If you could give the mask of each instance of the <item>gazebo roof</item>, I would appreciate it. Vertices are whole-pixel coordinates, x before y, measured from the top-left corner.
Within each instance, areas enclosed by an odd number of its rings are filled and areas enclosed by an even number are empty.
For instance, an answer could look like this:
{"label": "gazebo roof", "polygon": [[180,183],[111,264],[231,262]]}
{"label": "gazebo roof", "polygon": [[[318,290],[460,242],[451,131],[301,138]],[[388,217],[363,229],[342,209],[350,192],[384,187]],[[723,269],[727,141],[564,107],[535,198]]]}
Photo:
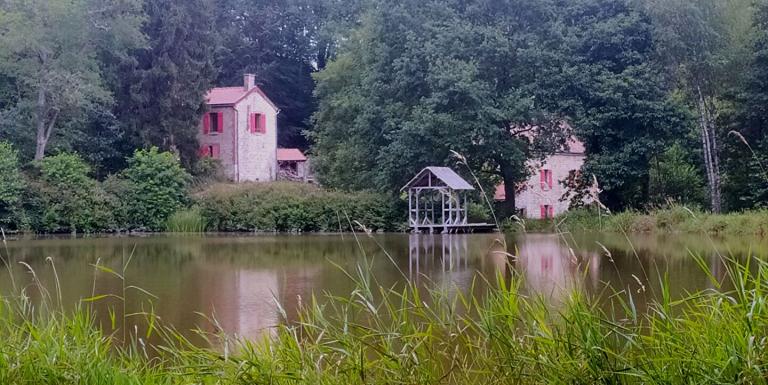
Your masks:
{"label": "gazebo roof", "polygon": [[471,184],[470,184],[449,167],[437,167],[431,166],[423,169],[404,186],[400,191],[414,187],[433,187],[437,188],[442,187],[447,187],[456,190],[474,190]]}

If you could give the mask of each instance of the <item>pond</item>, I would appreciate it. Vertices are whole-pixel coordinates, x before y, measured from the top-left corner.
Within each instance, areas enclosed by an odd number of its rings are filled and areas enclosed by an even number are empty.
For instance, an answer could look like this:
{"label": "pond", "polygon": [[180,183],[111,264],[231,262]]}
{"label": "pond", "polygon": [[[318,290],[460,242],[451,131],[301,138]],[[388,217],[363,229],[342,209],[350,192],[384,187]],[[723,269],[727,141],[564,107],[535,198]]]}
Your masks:
{"label": "pond", "polygon": [[[192,329],[211,331],[221,329],[231,335],[254,339],[284,320],[278,302],[283,306],[288,322],[298,319],[297,307],[315,295],[322,299],[328,295],[348,296],[355,286],[345,271],[354,275],[358,266],[364,266],[379,285],[389,287],[408,278],[421,285],[482,297],[497,275],[522,277],[522,292],[528,295],[539,295],[556,307],[571,292],[578,289],[599,296],[605,296],[607,284],[614,290],[631,290],[637,307],[642,310],[650,300],[659,295],[659,277],[668,276],[673,297],[679,297],[689,292],[713,287],[713,283],[691,255],[701,256],[717,280],[726,279],[721,257],[768,256],[768,240],[755,238],[718,238],[684,235],[639,235],[630,237],[614,234],[542,234],[508,235],[505,240],[514,259],[505,253],[500,234],[464,234],[436,235],[378,234],[371,237],[350,235],[178,235],[29,239],[9,240],[0,254],[7,263],[0,271],[0,296],[13,297],[22,292],[38,305],[58,306],[59,296],[64,309],[72,309],[85,298],[100,298],[87,304],[94,307],[104,329],[113,327],[110,316],[113,311],[119,329],[123,314],[153,311],[165,323],[192,337]],[[127,321],[142,329],[147,322],[140,316],[130,316]]]}

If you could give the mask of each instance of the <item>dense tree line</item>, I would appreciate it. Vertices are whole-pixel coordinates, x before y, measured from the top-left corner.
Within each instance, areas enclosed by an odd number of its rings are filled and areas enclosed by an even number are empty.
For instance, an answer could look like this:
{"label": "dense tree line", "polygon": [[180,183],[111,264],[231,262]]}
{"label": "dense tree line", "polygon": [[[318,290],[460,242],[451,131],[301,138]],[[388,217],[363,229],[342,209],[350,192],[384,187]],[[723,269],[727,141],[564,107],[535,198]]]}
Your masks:
{"label": "dense tree line", "polygon": [[0,139],[12,143],[1,148],[37,171],[46,156],[74,152],[88,164],[91,175],[101,180],[122,170],[136,149],[152,146],[175,152],[189,171],[196,167],[196,127],[205,108],[202,98],[209,87],[241,84],[243,71],[255,73],[259,84],[281,109],[279,145],[310,149],[321,181],[331,187],[354,190],[375,189],[394,193],[419,168],[432,164],[456,165],[462,157],[488,187],[503,182],[507,193],[506,212],[514,210],[515,186],[529,174],[525,164],[562,148],[569,135],[576,135],[586,146],[587,160],[581,174],[568,182],[583,189],[598,181],[602,201],[612,209],[641,208],[674,200],[718,211],[762,207],[768,203],[768,3],[762,0],[492,0],[6,0],[0,1]]}
{"label": "dense tree line", "polygon": [[514,209],[514,188],[532,172],[525,169],[526,161],[542,157],[562,147],[566,135],[574,134],[585,143],[587,158],[581,173],[567,182],[578,189],[600,188],[602,202],[612,209],[643,208],[675,201],[720,211],[760,207],[766,204],[765,146],[765,1],[739,0],[569,0],[506,0],[502,1],[460,0],[405,1],[370,6],[362,15],[361,22],[342,43],[337,58],[317,76],[317,108],[312,135],[318,170],[324,183],[354,189],[374,187],[395,192],[417,170],[426,165],[455,163],[452,150],[465,155],[469,163],[489,185],[503,183],[507,194],[506,213]]}

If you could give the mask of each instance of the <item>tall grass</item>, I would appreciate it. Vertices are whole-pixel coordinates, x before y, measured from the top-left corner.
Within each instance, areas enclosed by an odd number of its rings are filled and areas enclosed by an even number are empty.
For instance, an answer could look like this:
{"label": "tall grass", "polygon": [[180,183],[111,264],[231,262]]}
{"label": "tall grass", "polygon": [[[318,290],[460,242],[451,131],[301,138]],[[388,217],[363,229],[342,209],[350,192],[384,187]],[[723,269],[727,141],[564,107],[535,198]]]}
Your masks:
{"label": "tall grass", "polygon": [[22,296],[0,300],[0,384],[486,384],[671,384],[738,383],[759,384],[768,382],[768,262],[723,258],[725,274],[716,275],[702,258],[694,257],[711,281],[712,288],[677,299],[671,297],[668,277],[657,277],[662,287],[646,313],[636,310],[633,291],[607,289],[603,295],[593,296],[574,290],[562,306],[552,306],[544,299],[520,294],[521,278],[514,274],[493,276],[493,288],[484,297],[466,296],[457,291],[434,288],[425,291],[409,281],[395,287],[382,287],[366,267],[347,273],[357,286],[348,296],[307,299],[302,306],[298,322],[285,322],[260,341],[234,341],[220,335],[201,334],[223,350],[195,346],[171,327],[159,325],[154,329],[162,336],[160,344],[147,347],[141,336],[130,330],[129,343],[117,345],[117,335],[100,332],[87,308],[41,312]]}
{"label": "tall grass", "polygon": [[764,210],[724,214],[714,214],[677,205],[658,209],[647,212],[627,211],[608,215],[603,214],[600,218],[595,210],[575,210],[568,212],[557,218],[544,220],[532,219],[525,219],[523,227],[520,221],[509,221],[502,226],[505,230],[511,232],[525,231],[530,232],[550,232],[582,230],[628,233],[691,233],[704,234],[768,236],[768,211]]}
{"label": "tall grass", "polygon": [[199,207],[192,207],[190,208],[182,209],[173,213],[166,221],[165,226],[166,232],[187,233],[200,233],[206,231],[206,222],[202,215],[201,211]]}

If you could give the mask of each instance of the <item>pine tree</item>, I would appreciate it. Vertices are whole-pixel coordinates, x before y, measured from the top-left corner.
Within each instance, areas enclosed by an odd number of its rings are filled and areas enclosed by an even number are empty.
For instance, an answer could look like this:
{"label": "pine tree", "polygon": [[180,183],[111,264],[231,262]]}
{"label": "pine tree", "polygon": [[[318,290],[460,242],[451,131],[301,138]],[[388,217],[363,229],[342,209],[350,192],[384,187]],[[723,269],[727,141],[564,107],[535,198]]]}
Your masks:
{"label": "pine tree", "polygon": [[187,166],[194,162],[197,146],[196,136],[201,116],[205,109],[204,96],[213,85],[216,73],[214,62],[219,40],[214,23],[215,9],[211,0],[145,0],[144,7],[148,19],[143,28],[148,40],[147,46],[134,52],[131,59],[121,62],[117,71],[120,81],[116,90],[117,103],[116,114],[127,133],[125,147],[129,148],[154,146],[176,152]]}

